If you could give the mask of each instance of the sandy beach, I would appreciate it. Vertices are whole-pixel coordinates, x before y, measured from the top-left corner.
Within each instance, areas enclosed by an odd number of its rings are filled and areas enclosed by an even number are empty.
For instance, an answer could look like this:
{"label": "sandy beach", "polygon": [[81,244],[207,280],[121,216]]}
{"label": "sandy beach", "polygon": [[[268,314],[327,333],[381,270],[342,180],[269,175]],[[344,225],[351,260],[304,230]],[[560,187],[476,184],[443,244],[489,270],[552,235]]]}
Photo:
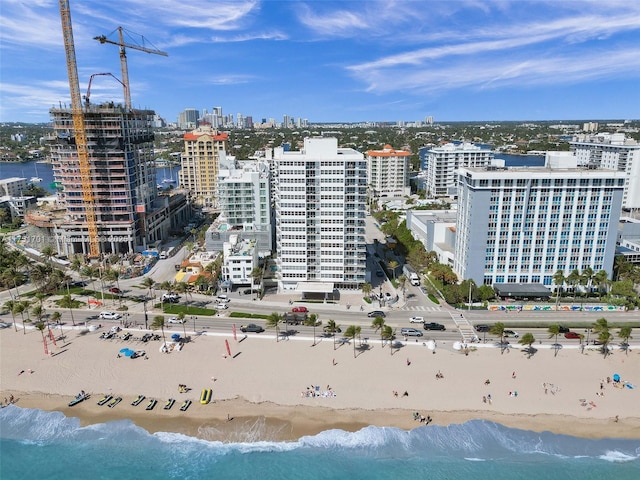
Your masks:
{"label": "sandy beach", "polygon": [[[425,424],[413,418],[416,412],[439,425],[457,424],[473,419],[484,419],[527,430],[552,432],[591,438],[640,438],[640,349],[633,348],[627,353],[616,348],[606,359],[597,349],[564,348],[558,351],[542,348],[530,357],[516,342],[503,354],[499,348],[475,347],[466,355],[441,342],[433,352],[422,342],[408,341],[391,355],[389,347],[370,337],[367,348],[354,351],[352,343],[334,347],[332,338],[319,338],[315,347],[312,338],[293,338],[276,342],[273,332],[233,336],[208,334],[195,337],[179,351],[160,353],[161,341],[100,340],[101,331],[65,330],[66,340],[57,340],[57,346],[49,345],[49,355],[45,355],[40,331],[27,329],[27,334],[8,328],[0,330],[0,401],[13,395],[17,406],[60,411],[85,425],[127,418],[150,432],[169,431],[220,441],[292,440],[333,428],[356,431],[369,425],[392,426],[408,430]],[[130,404],[139,393],[159,401],[154,410],[145,411],[146,400],[136,408]],[[117,407],[98,406],[96,402],[106,393],[124,399]],[[132,359],[118,354],[122,348],[145,349],[146,357]],[[206,406],[198,403],[202,388],[213,389],[213,401]],[[71,408],[67,403],[82,389],[92,397]],[[186,398],[194,402],[185,413],[178,409]],[[171,410],[162,409],[169,397],[177,401]],[[191,390],[180,394],[178,385],[184,384]],[[622,383],[607,382],[617,373]],[[132,330],[133,338],[140,338],[144,332]],[[231,355],[227,355],[225,340],[229,342]],[[637,387],[632,389],[622,385],[625,381]]]}

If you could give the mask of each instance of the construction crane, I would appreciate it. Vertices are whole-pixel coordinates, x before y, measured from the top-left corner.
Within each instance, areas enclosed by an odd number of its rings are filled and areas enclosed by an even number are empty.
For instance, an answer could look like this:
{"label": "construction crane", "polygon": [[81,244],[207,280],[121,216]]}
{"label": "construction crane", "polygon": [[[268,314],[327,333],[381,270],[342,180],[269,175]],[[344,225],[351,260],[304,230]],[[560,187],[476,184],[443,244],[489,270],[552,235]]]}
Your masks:
{"label": "construction crane", "polygon": [[122,82],[124,91],[125,107],[128,112],[131,108],[131,101],[127,60],[125,47],[128,48],[142,51],[147,53],[168,56],[167,53],[154,48],[149,48],[142,46],[124,42],[123,33],[124,30],[121,26],[117,28],[118,32],[118,41],[111,40],[104,35],[95,37],[93,38],[103,44],[107,43],[119,46],[120,48],[120,59],[122,75]]}
{"label": "construction crane", "polygon": [[89,165],[87,139],[82,108],[82,102],[79,85],[71,16],[68,0],[59,0],[59,5],[66,58],[66,62],[70,89],[72,116],[80,173],[83,197],[89,240],[89,255],[93,258],[99,257],[100,253],[98,237],[98,231],[95,210],[95,204],[91,179],[91,170]]}

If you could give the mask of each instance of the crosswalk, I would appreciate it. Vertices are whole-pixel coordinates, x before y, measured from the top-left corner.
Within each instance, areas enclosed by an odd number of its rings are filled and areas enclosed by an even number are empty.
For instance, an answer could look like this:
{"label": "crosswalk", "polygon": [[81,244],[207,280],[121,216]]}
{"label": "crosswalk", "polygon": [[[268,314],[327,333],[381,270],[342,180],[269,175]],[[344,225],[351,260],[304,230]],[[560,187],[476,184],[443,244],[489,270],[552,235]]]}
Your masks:
{"label": "crosswalk", "polygon": [[417,305],[415,306],[405,306],[401,308],[400,309],[400,310],[409,311],[419,311],[423,312],[434,311],[442,311],[442,308],[439,306],[425,306]]}

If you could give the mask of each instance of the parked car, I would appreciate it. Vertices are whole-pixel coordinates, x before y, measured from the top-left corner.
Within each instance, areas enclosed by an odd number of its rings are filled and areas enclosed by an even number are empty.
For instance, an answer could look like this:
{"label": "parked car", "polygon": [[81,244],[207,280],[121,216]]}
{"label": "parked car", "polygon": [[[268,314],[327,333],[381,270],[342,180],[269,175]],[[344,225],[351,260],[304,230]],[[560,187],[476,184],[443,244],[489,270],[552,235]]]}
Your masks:
{"label": "parked car", "polygon": [[419,337],[423,336],[423,332],[419,330],[414,328],[402,328],[401,331],[401,335],[404,336],[414,336]]}
{"label": "parked car", "polygon": [[503,334],[505,338],[510,338],[510,337],[514,338],[518,338],[519,336],[518,332],[511,330],[505,330],[504,329]]}
{"label": "parked car", "polygon": [[308,311],[307,307],[303,306],[295,306],[297,307],[293,307],[291,311],[294,312],[303,313],[307,313]]}
{"label": "parked car", "polygon": [[412,317],[410,317],[409,322],[412,323],[424,323],[424,317],[416,316]]}
{"label": "parked car", "polygon": [[109,290],[110,293],[117,294],[119,295],[123,293],[120,289],[116,287],[111,287],[113,288],[109,288],[108,292]]}
{"label": "parked car", "polygon": [[423,327],[425,331],[426,330],[430,330],[445,331],[446,327],[442,324],[441,324],[434,322],[430,322],[428,323],[424,323]]}
{"label": "parked car", "polygon": [[215,308],[219,310],[223,310],[228,309],[228,305],[225,303],[217,303],[215,306]]}
{"label": "parked car", "polygon": [[489,332],[490,328],[490,326],[485,324],[480,324],[475,326],[475,328],[477,332]]}
{"label": "parked car", "polygon": [[179,301],[180,297],[178,294],[172,293],[166,293],[162,295],[162,301],[165,302],[176,303]]}
{"label": "parked car", "polygon": [[373,311],[366,314],[371,318],[380,317],[385,318],[386,314],[382,311]]}
{"label": "parked car", "polygon": [[567,333],[571,330],[567,327],[565,327],[561,325],[558,325],[559,329],[559,333]]}
{"label": "parked car", "polygon": [[112,320],[116,320],[122,318],[121,314],[113,312],[106,311],[99,313],[99,318]]}
{"label": "parked car", "polygon": [[250,324],[246,325],[242,325],[240,328],[243,333],[250,332],[259,333],[264,332],[264,328],[258,325],[254,324]]}
{"label": "parked car", "polygon": [[182,320],[177,317],[171,317],[168,319],[168,323],[171,324],[182,324],[186,321],[183,319]]}
{"label": "parked car", "polygon": [[564,336],[565,338],[570,339],[580,339],[581,337],[581,335],[576,332],[569,331],[564,334]]}

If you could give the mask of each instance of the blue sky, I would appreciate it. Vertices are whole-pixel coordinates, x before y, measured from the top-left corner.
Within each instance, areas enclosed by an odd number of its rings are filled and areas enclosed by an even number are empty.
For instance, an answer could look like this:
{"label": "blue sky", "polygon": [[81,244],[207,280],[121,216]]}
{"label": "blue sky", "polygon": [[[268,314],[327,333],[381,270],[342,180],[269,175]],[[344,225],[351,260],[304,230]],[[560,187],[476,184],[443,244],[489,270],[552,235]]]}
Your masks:
{"label": "blue sky", "polygon": [[[133,107],[150,108],[173,123],[184,108],[208,109],[221,105],[223,112],[282,121],[283,115],[306,118],[311,122],[416,121],[431,115],[438,121],[626,119],[640,118],[640,0],[561,0],[539,1],[515,0],[417,0],[351,1],[201,0],[195,3],[166,0],[70,0],[80,84],[84,95],[91,74],[107,72],[121,78],[118,47],[92,40],[102,34],[116,41],[118,25],[135,34],[124,41],[141,45],[143,34],[150,46],[168,52],[168,58],[127,49]],[[49,107],[70,101],[58,4],[56,0],[2,0],[0,7],[0,121],[47,122]],[[95,77],[90,94],[93,101],[122,101],[121,85],[110,76]]]}

